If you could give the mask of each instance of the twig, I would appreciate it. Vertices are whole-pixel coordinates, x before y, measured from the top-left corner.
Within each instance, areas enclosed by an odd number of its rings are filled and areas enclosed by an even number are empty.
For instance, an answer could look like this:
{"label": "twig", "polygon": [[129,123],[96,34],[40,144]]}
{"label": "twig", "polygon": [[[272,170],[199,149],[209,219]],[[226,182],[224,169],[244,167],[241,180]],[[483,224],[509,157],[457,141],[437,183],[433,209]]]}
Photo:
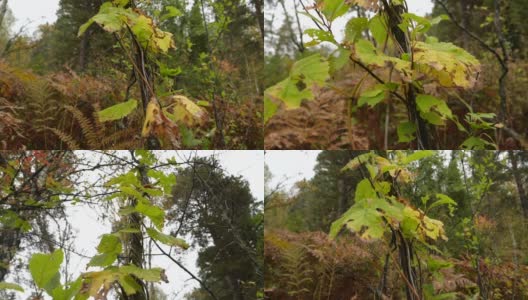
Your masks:
{"label": "twig", "polygon": [[215,295],[205,284],[205,283],[196,276],[184,266],[169,254],[158,244],[156,240],[152,239],[151,239],[156,247],[168,258],[181,268],[183,270],[187,273],[195,280],[210,294],[213,299],[218,300],[218,299]]}

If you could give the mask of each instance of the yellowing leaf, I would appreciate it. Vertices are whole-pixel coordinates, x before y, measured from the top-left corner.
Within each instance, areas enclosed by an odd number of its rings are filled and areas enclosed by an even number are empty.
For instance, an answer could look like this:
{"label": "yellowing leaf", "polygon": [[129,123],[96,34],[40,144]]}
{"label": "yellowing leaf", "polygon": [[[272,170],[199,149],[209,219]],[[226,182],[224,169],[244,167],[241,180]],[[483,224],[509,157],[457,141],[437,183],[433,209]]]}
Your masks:
{"label": "yellowing leaf", "polygon": [[180,132],[178,126],[163,113],[158,102],[155,98],[152,98],[148,105],[142,131],[142,137],[146,138],[150,136],[153,136],[157,138],[161,141],[164,148],[176,149],[180,148]]}
{"label": "yellowing leaf", "polygon": [[476,75],[480,70],[480,64],[478,60],[466,51],[450,43],[432,42],[428,43],[420,42],[416,42],[413,48],[415,61],[421,68],[422,72],[431,74],[437,79],[440,84],[446,87],[458,87],[469,88],[473,87],[476,82]]}
{"label": "yellowing leaf", "polygon": [[130,274],[142,280],[152,282],[166,281],[166,277],[163,268],[142,269],[133,265],[128,265],[120,267],[110,267],[102,271],[84,273],[82,274],[83,282],[82,288],[80,292],[83,295],[91,296],[97,299],[97,295],[105,295],[113,286],[115,282],[119,282],[125,289],[125,291],[128,295],[135,294],[140,287],[140,286],[130,281]]}
{"label": "yellowing leaf", "polygon": [[184,124],[190,128],[198,126],[204,126],[208,119],[208,115],[206,111],[202,108],[186,97],[182,95],[175,95],[171,97],[172,103],[165,108],[165,112],[170,119],[176,122],[180,122]]}
{"label": "yellowing leaf", "polygon": [[170,246],[175,246],[179,247],[183,249],[188,249],[189,245],[182,239],[174,237],[173,236],[164,234],[160,232],[153,228],[147,228],[147,234],[153,239]]}
{"label": "yellowing leaf", "polygon": [[354,0],[350,1],[352,2],[359,6],[365,8],[363,9],[375,11],[379,9],[379,7],[378,0]]}
{"label": "yellowing leaf", "polygon": [[167,53],[170,48],[175,48],[175,44],[173,38],[173,34],[169,32],[156,29],[156,34],[154,38],[153,39],[154,43],[163,53]]}

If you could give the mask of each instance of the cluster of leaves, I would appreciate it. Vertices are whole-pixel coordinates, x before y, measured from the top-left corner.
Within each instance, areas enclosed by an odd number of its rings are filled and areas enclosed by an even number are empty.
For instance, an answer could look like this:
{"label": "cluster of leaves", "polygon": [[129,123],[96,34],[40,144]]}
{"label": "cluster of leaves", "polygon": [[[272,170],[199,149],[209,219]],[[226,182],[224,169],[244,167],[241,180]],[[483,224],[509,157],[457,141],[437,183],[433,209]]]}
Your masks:
{"label": "cluster of leaves", "polygon": [[[385,158],[372,153],[362,154],[348,163],[343,170],[353,170],[364,164],[369,173],[370,178],[365,178],[357,184],[354,198],[355,203],[344,215],[333,223],[330,232],[330,236],[335,238],[342,228],[346,227],[352,231],[359,233],[364,239],[379,239],[392,228],[400,229],[405,237],[427,244],[429,240],[446,239],[442,222],[428,217],[423,210],[414,208],[403,199],[398,199],[395,195],[391,194],[392,182],[384,180],[385,175],[389,175],[392,180],[404,183],[412,181],[412,175],[406,167],[412,162],[433,154],[433,151],[420,151],[407,156],[400,152],[396,152],[396,159],[390,161]],[[442,194],[435,194],[436,201],[428,205],[429,197],[423,197],[423,203],[427,210],[443,205],[456,206],[456,202],[446,195]]]}
{"label": "cluster of leaves", "polygon": [[[82,273],[75,281],[61,284],[60,277],[60,267],[65,256],[61,248],[49,254],[39,253],[33,254],[29,262],[29,269],[36,286],[54,298],[62,300],[95,298],[103,299],[117,283],[128,296],[134,294],[144,287],[138,285],[138,280],[149,282],[168,281],[162,268],[143,269],[127,260],[123,261],[123,256],[129,256],[125,249],[131,235],[146,236],[155,241],[168,246],[186,249],[190,246],[182,239],[163,233],[165,222],[165,211],[154,203],[154,199],[170,195],[176,182],[176,175],[151,168],[158,161],[154,153],[147,151],[136,151],[138,168],[116,175],[105,183],[105,188],[113,192],[108,193],[109,196],[101,201],[114,201],[122,205],[119,214],[122,219],[133,214],[139,216],[139,221],[131,222],[111,233],[102,235],[95,254],[88,263],[87,268],[95,267],[100,270]],[[45,181],[45,191],[54,195],[49,202],[39,203],[32,199],[27,200],[24,205],[31,207],[53,208],[60,205],[60,195],[65,193],[70,195],[73,191],[68,180],[58,181],[50,174]],[[25,231],[31,230],[30,224],[18,215],[15,210],[7,210],[7,214],[1,213],[0,218],[1,225]],[[13,162],[2,169],[5,183],[1,195],[10,195],[18,191],[11,191],[9,183],[20,171],[16,171],[17,165]],[[27,169],[37,162],[44,165],[40,169],[52,168],[53,162],[44,151],[42,154],[37,153],[18,164],[27,164]],[[11,289],[23,291],[19,285],[2,282],[0,289]],[[150,181],[157,182],[153,185],[140,183]],[[59,169],[65,172],[68,166],[64,165]],[[149,226],[143,219],[149,220]]]}
{"label": "cluster of leaves", "polygon": [[[493,122],[495,114],[474,113],[469,106],[469,112],[462,121],[451,110],[446,99],[438,98],[438,93],[424,93],[432,90],[430,86],[447,89],[451,88],[470,89],[474,87],[481,67],[479,61],[463,49],[451,43],[439,42],[437,38],[427,35],[431,27],[449,18],[443,14],[431,20],[411,13],[402,13],[400,24],[396,24],[407,37],[409,45],[408,52],[403,51],[392,33],[389,15],[377,5],[377,1],[319,1],[314,8],[319,14],[310,14],[308,9],[304,14],[310,17],[318,27],[305,30],[305,34],[313,38],[305,46],[314,46],[324,43],[330,43],[335,50],[327,57],[317,54],[300,59],[292,66],[288,78],[265,90],[265,122],[275,115],[279,108],[291,109],[299,107],[302,100],[314,100],[318,88],[334,86],[329,82],[331,75],[341,70],[351,63],[359,65],[377,80],[377,84],[362,88],[366,84],[365,77],[358,82],[354,90],[353,98],[358,99],[356,108],[366,105],[373,108],[382,103],[389,105],[401,101],[409,108],[406,94],[410,87],[416,89],[416,108],[420,118],[429,124],[435,126],[445,126],[447,121],[453,122],[460,131],[467,135],[461,146],[468,149],[477,149],[493,146],[493,138],[484,132],[496,128]],[[368,17],[359,16],[349,19],[345,29],[345,39],[341,42],[337,42],[331,30],[331,25],[336,19],[345,15],[355,5],[373,13]],[[410,119],[397,123],[398,143],[409,143],[416,139],[417,125],[416,120]],[[401,0],[393,5],[402,5]]]}

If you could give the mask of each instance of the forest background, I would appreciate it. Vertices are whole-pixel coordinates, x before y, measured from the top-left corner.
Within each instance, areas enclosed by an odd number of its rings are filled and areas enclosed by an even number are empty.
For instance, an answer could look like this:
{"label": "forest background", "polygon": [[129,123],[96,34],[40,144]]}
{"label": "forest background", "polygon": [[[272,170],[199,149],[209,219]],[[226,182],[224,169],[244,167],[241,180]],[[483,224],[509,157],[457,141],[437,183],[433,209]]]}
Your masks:
{"label": "forest background", "polygon": [[[265,149],[403,149],[421,147],[420,143],[425,143],[427,149],[520,149],[526,147],[526,93],[522,87],[526,85],[528,70],[526,62],[526,2],[521,0],[501,1],[488,0],[454,1],[404,1],[409,13],[404,13],[389,25],[379,22],[380,8],[391,10],[381,1],[358,1],[346,2],[346,9],[332,11],[332,7],[341,1],[321,1],[315,6],[309,1],[295,1],[267,0],[266,27],[275,29],[267,31],[265,43]],[[395,50],[391,43],[397,44],[398,26],[405,32],[407,42],[413,50],[419,74],[411,76],[421,102],[424,106],[418,105],[420,118],[414,118],[412,104],[397,94],[405,95],[408,70],[397,64],[407,59],[408,53]],[[446,72],[445,76],[455,76],[453,65],[464,66],[456,76],[466,76],[472,83],[450,83],[427,71],[427,65]],[[430,65],[419,57],[423,50],[431,58]],[[431,51],[425,51],[420,43],[428,44]],[[388,92],[380,87],[385,84],[391,85]],[[401,1],[388,2],[397,8]],[[421,130],[423,138],[413,139]],[[388,31],[388,43],[382,42]],[[296,73],[304,73],[305,77],[296,77]],[[297,83],[298,92],[293,88]]]}
{"label": "forest background", "polygon": [[[4,0],[0,2],[1,21],[0,32],[0,98],[4,123],[0,129],[2,149],[16,149],[24,147],[31,149],[125,149],[143,147],[177,149],[211,149],[215,148],[244,149],[262,149],[262,117],[263,5],[260,1],[192,1],[168,0],[114,2],[115,8],[108,11],[100,0],[83,1],[61,0],[56,8],[56,19],[47,15],[46,22],[23,19],[27,12],[16,16],[10,8],[12,1],[17,9],[24,2]],[[152,95],[164,112],[159,115],[146,111]],[[29,11],[37,10],[43,6],[26,3]],[[54,9],[48,9],[37,13],[41,15]]]}
{"label": "forest background", "polygon": [[[385,262],[385,255],[391,248],[381,234],[373,239],[375,219],[368,219],[368,209],[377,204],[370,203],[361,210],[362,182],[369,173],[381,170],[381,165],[370,167],[358,167],[357,160],[367,153],[375,153],[384,157],[398,157],[397,153],[380,151],[268,151],[266,157],[265,240],[266,292],[273,299],[339,299],[381,297],[406,298],[402,291],[406,284],[394,256],[390,258],[391,263]],[[419,239],[410,239],[421,262],[419,277],[427,299],[457,299],[461,297],[480,297],[490,299],[522,298],[528,296],[527,235],[528,198],[526,192],[528,168],[526,153],[521,151],[439,151],[427,157],[416,161],[409,166],[411,180],[395,180],[401,203],[421,211],[426,218],[438,220],[445,231],[445,240],[428,239],[426,251],[418,250],[423,246]],[[366,214],[356,227],[353,222],[335,239],[335,225],[342,216],[351,215],[358,210]],[[440,193],[446,196],[434,204],[435,200],[425,195]],[[293,162],[296,167],[284,168],[285,161]],[[387,206],[377,212],[390,211]]]}

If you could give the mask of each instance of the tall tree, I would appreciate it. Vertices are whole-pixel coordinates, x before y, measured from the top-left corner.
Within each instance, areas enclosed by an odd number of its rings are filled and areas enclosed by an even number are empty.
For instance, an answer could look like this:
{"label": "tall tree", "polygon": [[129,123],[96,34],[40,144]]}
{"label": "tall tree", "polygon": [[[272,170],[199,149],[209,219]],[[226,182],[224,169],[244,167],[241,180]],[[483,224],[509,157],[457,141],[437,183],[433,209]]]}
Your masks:
{"label": "tall tree", "polygon": [[[59,3],[59,8],[57,12],[57,21],[55,25],[55,34],[53,38],[54,56],[52,58],[55,62],[55,67],[60,67],[64,64],[72,65],[79,71],[85,71],[90,62],[95,60],[97,52],[109,51],[113,43],[109,38],[102,30],[95,26],[91,26],[80,38],[77,36],[80,26],[86,22],[94,15],[98,12],[99,8],[103,2],[102,0],[89,0],[85,1],[67,0],[61,0]],[[102,54],[99,59],[103,58]]]}
{"label": "tall tree", "polygon": [[508,151],[509,158],[512,168],[512,174],[514,178],[521,206],[522,211],[524,216],[528,219],[528,194],[527,194],[524,186],[524,182],[526,182],[526,178],[523,179],[521,173],[519,169],[519,164],[518,160],[517,155],[513,150]]}
{"label": "tall tree", "polygon": [[256,291],[252,282],[262,285],[257,252],[258,226],[253,219],[254,212],[252,208],[255,201],[249,189],[248,183],[240,177],[227,175],[219,167],[218,162],[213,159],[197,159],[191,167],[181,170],[177,175],[177,184],[173,189],[174,198],[166,202],[166,207],[172,207],[168,215],[174,223],[178,222],[178,229],[175,233],[192,233],[197,243],[205,248],[199,252],[198,264],[202,276],[220,299],[242,300],[254,297]]}

